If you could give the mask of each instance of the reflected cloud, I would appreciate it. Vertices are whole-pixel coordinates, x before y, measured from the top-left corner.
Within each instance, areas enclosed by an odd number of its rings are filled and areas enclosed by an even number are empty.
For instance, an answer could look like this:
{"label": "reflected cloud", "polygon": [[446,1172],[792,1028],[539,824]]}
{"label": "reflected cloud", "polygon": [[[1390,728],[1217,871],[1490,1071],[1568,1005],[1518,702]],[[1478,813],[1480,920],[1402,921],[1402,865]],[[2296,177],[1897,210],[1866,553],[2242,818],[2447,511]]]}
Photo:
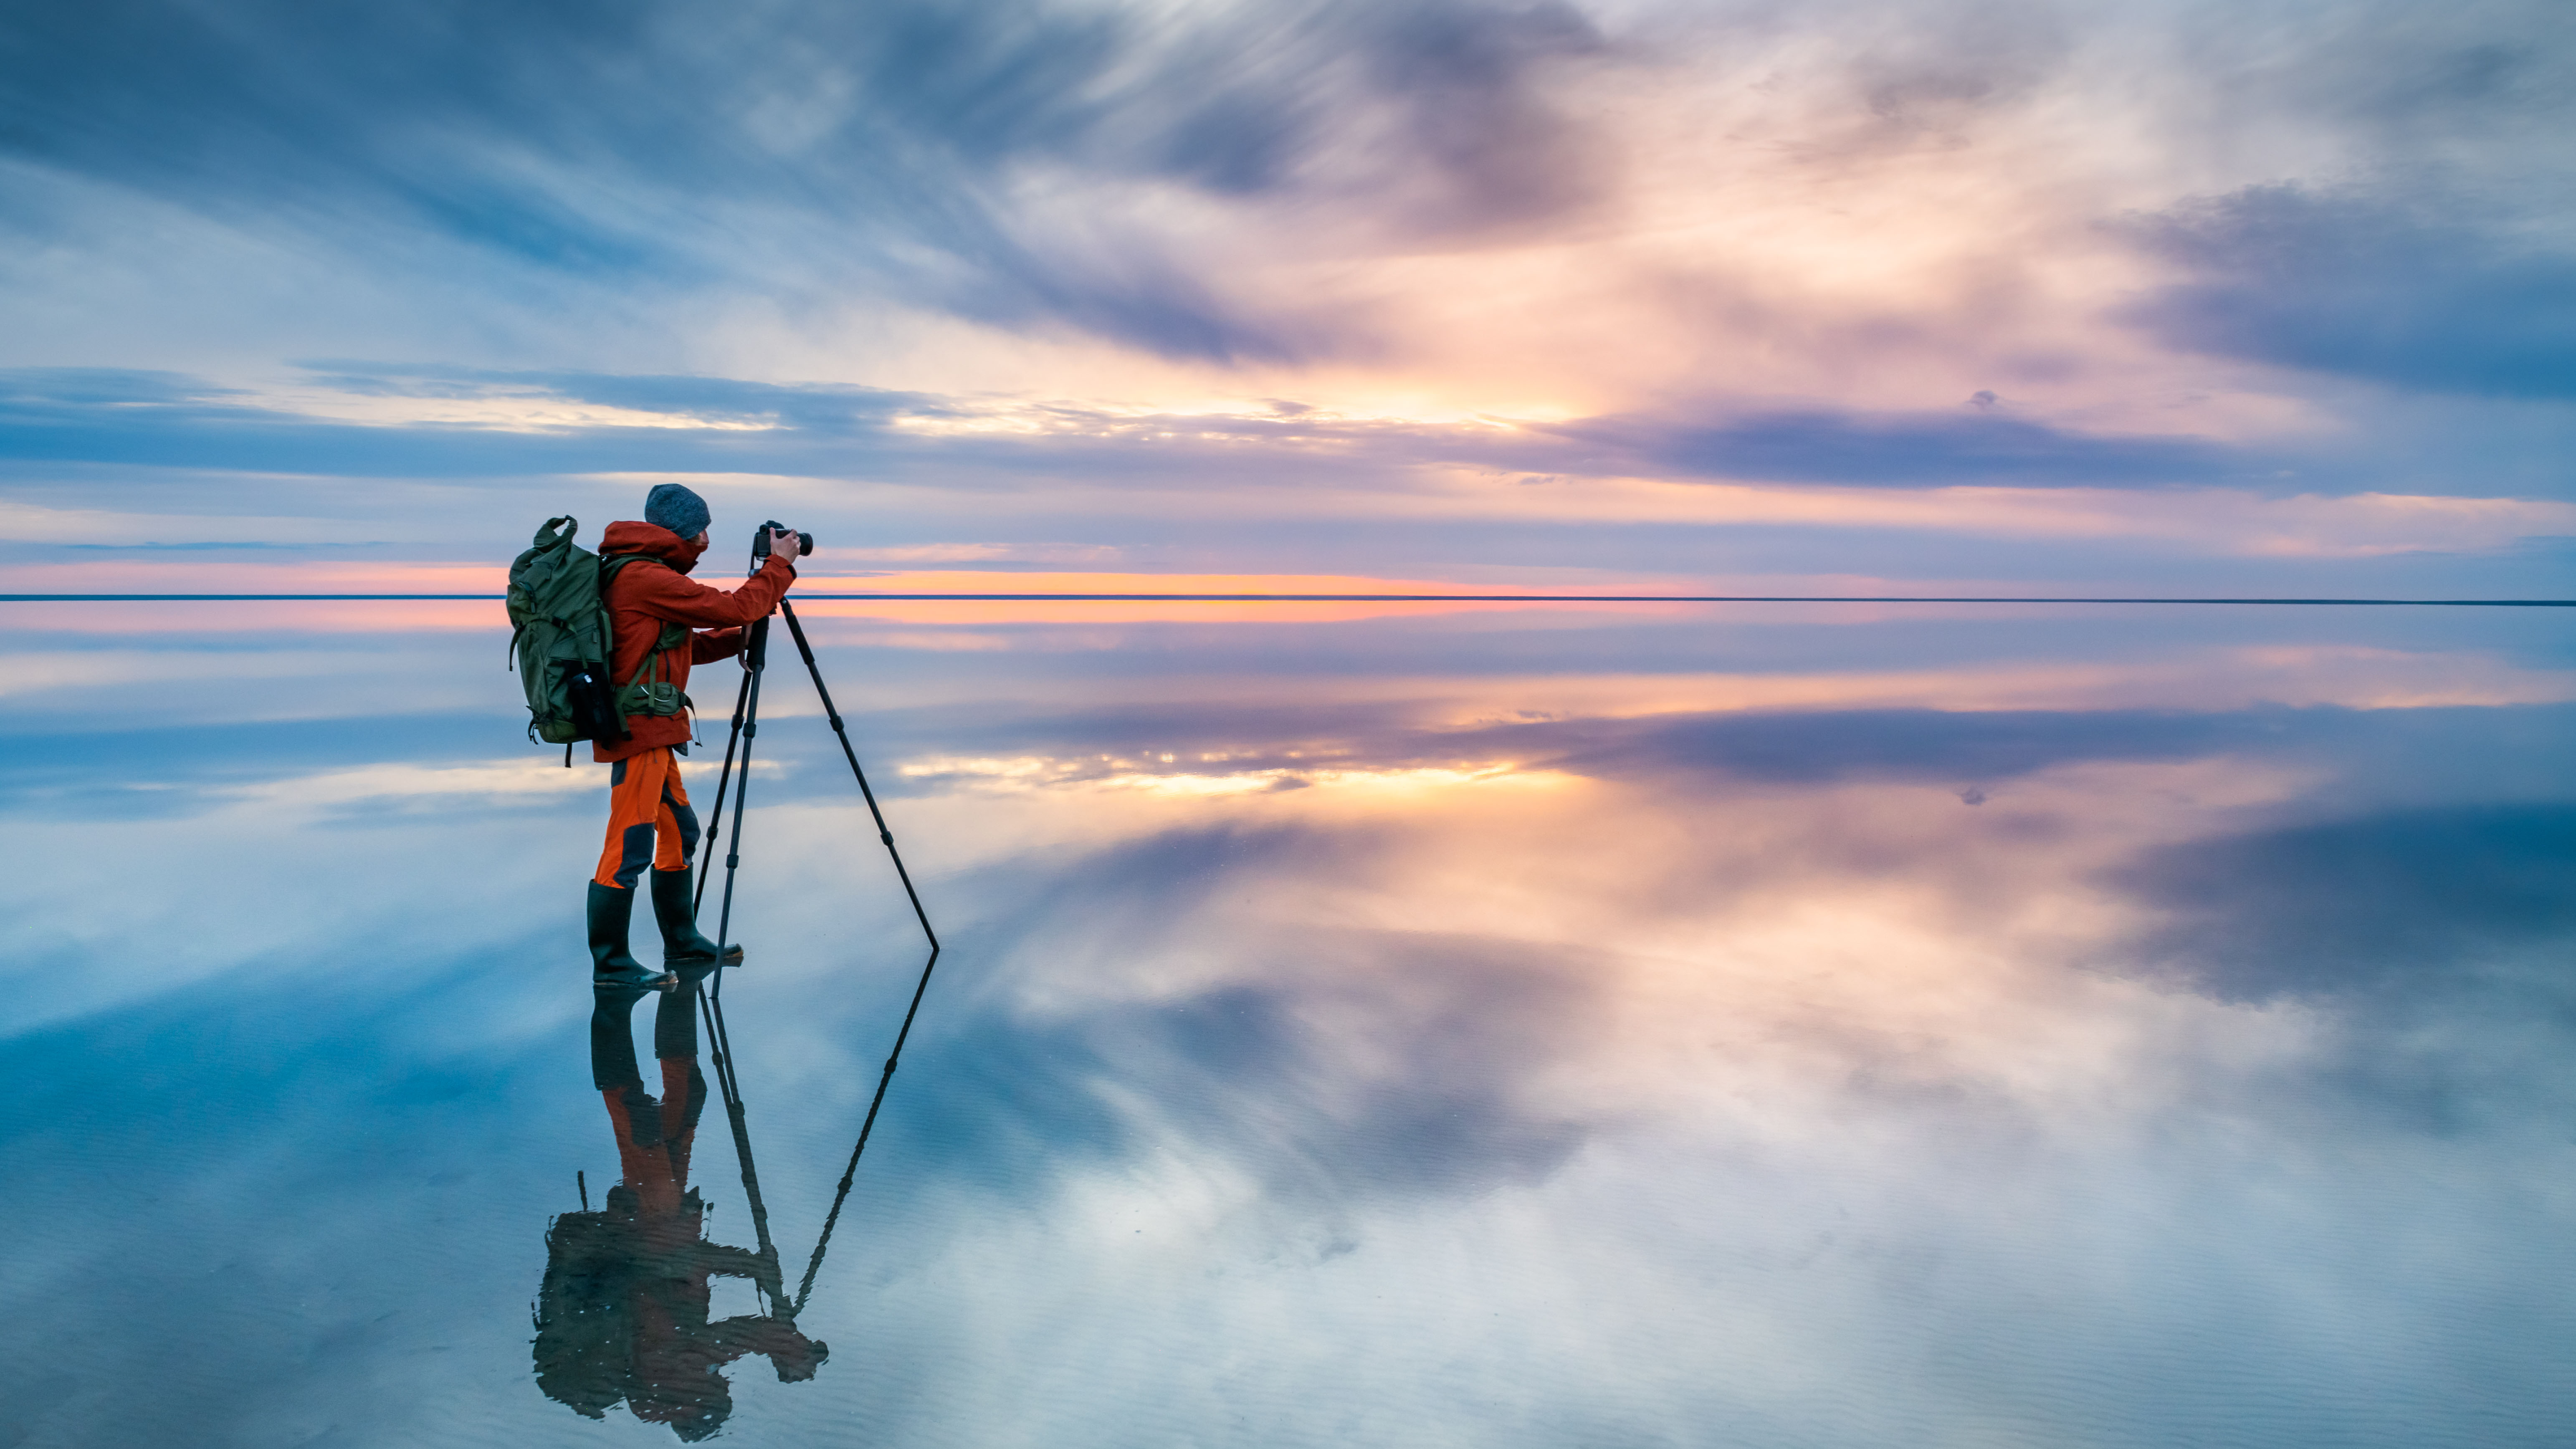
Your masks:
{"label": "reflected cloud", "polygon": [[1090,760],[1037,757],[937,757],[905,763],[898,772],[904,779],[923,782],[972,783],[987,788],[1013,790],[1059,789],[1073,785],[1184,796],[1218,796],[1317,787],[1385,792],[1424,791],[1477,782],[1506,780],[1517,786],[1542,785],[1549,781],[1511,761],[1446,767],[1351,768],[1322,763],[1207,771],[1208,753],[1175,772],[1176,756],[1167,752],[1156,759],[1140,761],[1105,756]]}
{"label": "reflected cloud", "polygon": [[2576,1087],[2557,1066],[2567,1058],[2576,1008],[2564,962],[2576,945],[2576,917],[2565,884],[2576,861],[2576,810],[2564,802],[2423,806],[2255,831],[2147,852],[2104,877],[2143,908],[2133,929],[2097,948],[2098,969],[2310,1024],[2314,1040],[2285,1090],[2331,1099],[2342,1112],[2431,1140],[2460,1141],[2535,1130],[2556,1141],[2576,1114]]}
{"label": "reflected cloud", "polygon": [[2113,878],[2158,913],[2158,923],[2132,950],[2140,969],[2231,1001],[2380,999],[2393,1009],[2494,986],[2493,973],[2531,971],[2576,937],[2576,897],[2566,886],[2576,868],[2576,806],[2495,804],[2394,812],[2240,835],[2154,852]]}
{"label": "reflected cloud", "polygon": [[[1865,642],[1957,687],[1949,706],[1663,710],[1672,679],[1593,672],[1617,630],[1502,636],[1593,707],[1537,716],[1354,671],[1343,634],[1285,630],[1336,667],[1176,704],[1085,655],[1062,691],[1033,671],[996,695],[853,716],[948,949],[808,1299],[797,1288],[917,971],[916,937],[824,724],[785,707],[764,730],[741,904],[756,964],[727,983],[733,1062],[680,997],[656,998],[652,1075],[623,1004],[592,1022],[562,879],[595,848],[596,808],[552,793],[582,780],[446,714],[43,735],[7,753],[0,793],[49,847],[8,882],[19,1124],[7,1144],[43,1225],[8,1261],[23,1330],[0,1360],[44,1367],[78,1342],[86,1376],[59,1395],[13,1394],[53,1432],[267,1441],[279,1399],[379,1438],[434,1403],[523,1443],[576,1442],[602,1417],[801,1438],[857,1426],[894,1441],[1008,1438],[1044,1402],[1054,1440],[1123,1444],[1148,1410],[1194,1426],[1260,1419],[1268,1443],[1336,1437],[1317,1401],[1508,1444],[1554,1442],[1560,1423],[1877,1445],[1891,1421],[2101,1425],[2103,1443],[2160,1443],[2211,1407],[2296,1421],[2366,1410],[2425,1438],[2551,1400],[2545,1353],[2564,1314],[2532,1280],[2560,1234],[2549,1177],[2576,1099],[2563,994],[2568,705],[2353,708],[2127,707],[2095,680],[2047,709],[1972,708],[2040,635],[1893,619]],[[2293,626],[2220,623],[2073,634],[2088,667],[2168,690],[2208,661],[2321,648]],[[2360,694],[2405,695],[2434,642],[2495,647],[2488,625],[2444,617],[2410,646],[2334,654]],[[1770,640],[1801,689],[1856,631],[1797,623]],[[1225,629],[1167,642],[1193,679],[1241,665],[1247,636]],[[710,1174],[709,1107],[747,1100],[739,1158]],[[85,803],[148,785],[202,804],[137,820]],[[2471,1387],[2407,1367],[2463,1345],[2481,1350]],[[2172,1356],[2224,1389],[2177,1406]],[[1207,1359],[1216,1339],[1256,1351],[1257,1375]],[[853,696],[905,685],[892,667],[857,672]],[[1437,653],[1470,638],[1443,621],[1410,642]],[[1502,1373],[1546,1420],[1489,1402]],[[480,649],[438,667],[506,678]],[[168,1389],[174,1362],[229,1392]],[[2081,1393],[2031,1394],[2035,1363]],[[2404,1401],[2360,1395],[2383,1365]],[[171,1137],[173,1090],[201,1103]],[[1451,1395],[1441,1363],[1480,1365]]]}
{"label": "reflected cloud", "polygon": [[[959,949],[1017,964],[1022,985],[1007,998],[968,1004],[926,1044],[907,1170],[1034,1186],[1002,1166],[1041,1141],[1060,1151],[1144,1165],[1170,1152],[1176,1137],[1278,1198],[1353,1206],[1380,1195],[1469,1194],[1540,1179],[1564,1163],[1587,1136],[1587,1122],[1549,1107],[1536,1083],[1590,1040],[1603,1015],[1597,988],[1566,969],[1582,957],[1488,933],[1355,929],[1329,908],[1327,880],[1385,850],[1326,826],[1246,823],[1231,828],[1163,830],[1079,851],[985,868],[973,877],[974,899],[1017,901],[1005,915],[982,914]],[[1321,909],[1284,933],[1268,927],[1221,946],[1205,929],[1250,888],[1293,895],[1311,879]],[[1064,939],[1085,941],[1086,971],[1048,963]]]}
{"label": "reflected cloud", "polygon": [[558,762],[525,759],[439,766],[383,764],[344,770],[300,774],[288,779],[235,786],[221,792],[249,805],[289,808],[325,817],[355,811],[435,809],[461,799],[483,807],[502,801],[521,801],[532,806],[595,793],[596,781],[580,773],[562,769]]}

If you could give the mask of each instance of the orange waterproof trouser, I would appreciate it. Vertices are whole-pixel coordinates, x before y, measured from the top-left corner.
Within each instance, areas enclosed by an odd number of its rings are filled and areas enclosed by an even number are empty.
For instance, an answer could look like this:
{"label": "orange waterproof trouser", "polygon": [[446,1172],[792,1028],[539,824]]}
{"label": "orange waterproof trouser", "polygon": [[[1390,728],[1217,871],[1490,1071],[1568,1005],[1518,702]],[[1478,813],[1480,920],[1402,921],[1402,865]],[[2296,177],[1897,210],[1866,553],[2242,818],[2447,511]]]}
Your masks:
{"label": "orange waterproof trouser", "polygon": [[693,859],[701,828],[686,794],[672,749],[662,746],[613,763],[610,817],[603,850],[593,880],[603,885],[632,890],[647,863],[662,871],[683,870]]}

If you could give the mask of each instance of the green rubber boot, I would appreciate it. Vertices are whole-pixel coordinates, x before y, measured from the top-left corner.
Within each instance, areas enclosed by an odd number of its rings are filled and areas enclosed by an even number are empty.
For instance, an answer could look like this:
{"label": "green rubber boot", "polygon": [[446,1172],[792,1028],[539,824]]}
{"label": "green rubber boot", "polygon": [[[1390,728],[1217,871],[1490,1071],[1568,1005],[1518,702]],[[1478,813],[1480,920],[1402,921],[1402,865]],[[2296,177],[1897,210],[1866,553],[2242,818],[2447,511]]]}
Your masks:
{"label": "green rubber boot", "polygon": [[[692,899],[693,872],[685,868],[675,871],[650,870],[650,891],[656,919],[665,944],[664,964],[668,969],[710,968],[719,964],[717,944],[698,931]],[[723,951],[720,965],[740,966],[744,954],[740,944],[728,944]]]}
{"label": "green rubber boot", "polygon": [[587,908],[589,947],[594,966],[594,985],[605,988],[655,988],[677,983],[671,973],[646,970],[630,953],[628,942],[634,891],[602,885],[595,881],[589,882]]}

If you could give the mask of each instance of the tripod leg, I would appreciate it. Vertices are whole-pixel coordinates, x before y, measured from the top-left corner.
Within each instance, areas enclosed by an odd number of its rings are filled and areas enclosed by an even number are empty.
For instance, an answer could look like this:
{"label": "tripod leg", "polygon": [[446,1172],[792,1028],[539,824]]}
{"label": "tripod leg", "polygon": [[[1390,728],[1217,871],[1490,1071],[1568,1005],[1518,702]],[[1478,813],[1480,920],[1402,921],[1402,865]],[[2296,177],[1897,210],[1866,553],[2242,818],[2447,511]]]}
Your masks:
{"label": "tripod leg", "polygon": [[811,647],[790,604],[782,598],[779,607],[816,688],[832,728],[838,738],[929,945],[929,953],[873,1095],[851,1157],[789,1312],[800,1313],[808,1300],[860,1160],[873,1129],[942,949],[850,742],[844,722],[832,700]]}
{"label": "tripod leg", "polygon": [[[768,624],[766,617],[752,625],[745,651],[747,673],[746,698],[741,756],[741,776],[734,793],[735,812],[725,863],[726,875],[717,936],[718,958],[721,962],[724,946],[729,943],[729,922],[739,862],[739,846],[748,793],[748,777],[757,729],[757,712],[764,669]],[[722,977],[719,970],[714,991],[720,996]]]}
{"label": "tripod leg", "polygon": [[936,953],[938,940],[895,844],[894,839],[848,737],[846,726],[831,698],[812,648],[790,604],[782,597],[779,607],[815,686],[830,724],[844,751],[872,817],[926,938]]}
{"label": "tripod leg", "polygon": [[[751,684],[751,671],[746,668],[739,686],[718,787],[709,819],[719,831],[723,823],[725,802],[738,744],[746,721],[745,708]],[[712,876],[714,854],[711,834],[700,868],[691,903],[693,913],[701,907],[707,882]]]}

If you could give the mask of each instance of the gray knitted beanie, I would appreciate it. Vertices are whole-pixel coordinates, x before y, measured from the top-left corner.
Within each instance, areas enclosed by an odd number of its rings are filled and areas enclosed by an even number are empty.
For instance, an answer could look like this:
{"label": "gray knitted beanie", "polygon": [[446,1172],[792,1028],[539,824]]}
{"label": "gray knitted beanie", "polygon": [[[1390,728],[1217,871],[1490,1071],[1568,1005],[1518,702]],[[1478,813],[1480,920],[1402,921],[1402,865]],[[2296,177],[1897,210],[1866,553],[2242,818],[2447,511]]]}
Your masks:
{"label": "gray knitted beanie", "polygon": [[649,492],[644,517],[647,523],[666,529],[684,541],[694,538],[708,527],[711,515],[706,503],[691,489],[674,482],[655,485]]}

